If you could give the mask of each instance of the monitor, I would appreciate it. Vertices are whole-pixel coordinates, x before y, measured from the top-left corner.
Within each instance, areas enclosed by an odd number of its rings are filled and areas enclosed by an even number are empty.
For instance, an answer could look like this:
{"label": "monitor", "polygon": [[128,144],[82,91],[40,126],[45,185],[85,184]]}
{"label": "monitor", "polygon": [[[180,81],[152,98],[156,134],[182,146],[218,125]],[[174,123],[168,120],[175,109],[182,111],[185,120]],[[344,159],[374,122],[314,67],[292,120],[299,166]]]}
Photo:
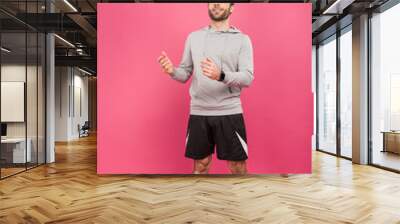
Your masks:
{"label": "monitor", "polygon": [[7,124],[5,123],[1,123],[1,136],[7,136]]}

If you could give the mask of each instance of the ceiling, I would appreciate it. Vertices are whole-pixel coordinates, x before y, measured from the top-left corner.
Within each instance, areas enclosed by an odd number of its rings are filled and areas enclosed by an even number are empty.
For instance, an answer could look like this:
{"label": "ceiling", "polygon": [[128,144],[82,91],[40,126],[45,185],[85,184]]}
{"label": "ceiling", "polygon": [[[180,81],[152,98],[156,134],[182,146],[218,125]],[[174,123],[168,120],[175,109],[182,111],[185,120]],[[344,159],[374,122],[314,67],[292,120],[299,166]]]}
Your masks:
{"label": "ceiling", "polygon": [[[188,2],[183,0],[168,1],[158,0],[153,1],[147,0],[141,1],[135,0],[47,0],[47,8],[46,6],[46,0],[23,1],[19,0],[0,0],[0,19],[2,32],[7,33],[3,38],[8,38],[7,42],[14,48],[19,49],[18,46],[24,46],[25,38],[20,39],[24,34],[17,34],[27,28],[31,31],[48,32],[54,32],[58,35],[55,39],[56,47],[56,65],[61,65],[78,66],[96,73],[97,41],[97,27],[96,4],[102,2]],[[316,43],[322,39],[336,32],[337,22],[341,19],[340,26],[345,26],[351,23],[351,17],[367,10],[375,8],[389,0],[271,0],[267,1],[257,0],[251,1],[234,1],[237,2],[302,3],[312,3],[313,7],[313,15],[312,19],[313,27],[313,42]],[[28,52],[32,51],[30,48],[34,44],[28,46]]]}

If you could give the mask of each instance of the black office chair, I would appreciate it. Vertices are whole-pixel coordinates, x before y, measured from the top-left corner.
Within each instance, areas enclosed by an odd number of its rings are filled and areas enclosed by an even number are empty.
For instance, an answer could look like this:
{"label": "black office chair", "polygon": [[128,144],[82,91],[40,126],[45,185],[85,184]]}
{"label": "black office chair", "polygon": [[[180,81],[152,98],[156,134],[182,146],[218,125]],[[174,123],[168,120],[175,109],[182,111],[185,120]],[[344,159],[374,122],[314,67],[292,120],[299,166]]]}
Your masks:
{"label": "black office chair", "polygon": [[78,126],[79,134],[79,138],[84,137],[90,136],[89,135],[89,130],[90,128],[89,121],[85,121],[84,125],[80,127],[79,123]]}

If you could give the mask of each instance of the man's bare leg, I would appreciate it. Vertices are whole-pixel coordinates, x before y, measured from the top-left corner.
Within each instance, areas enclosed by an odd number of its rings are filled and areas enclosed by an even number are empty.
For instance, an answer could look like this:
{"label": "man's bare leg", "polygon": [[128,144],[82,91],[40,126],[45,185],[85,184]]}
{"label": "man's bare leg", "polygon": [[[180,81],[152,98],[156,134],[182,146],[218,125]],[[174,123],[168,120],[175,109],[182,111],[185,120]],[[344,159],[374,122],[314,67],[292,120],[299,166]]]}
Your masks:
{"label": "man's bare leg", "polygon": [[228,161],[228,166],[232,174],[246,174],[247,172],[247,168],[246,161]]}
{"label": "man's bare leg", "polygon": [[212,156],[212,155],[209,156],[203,159],[199,160],[194,160],[194,167],[193,174],[208,174],[209,169],[211,164]]}

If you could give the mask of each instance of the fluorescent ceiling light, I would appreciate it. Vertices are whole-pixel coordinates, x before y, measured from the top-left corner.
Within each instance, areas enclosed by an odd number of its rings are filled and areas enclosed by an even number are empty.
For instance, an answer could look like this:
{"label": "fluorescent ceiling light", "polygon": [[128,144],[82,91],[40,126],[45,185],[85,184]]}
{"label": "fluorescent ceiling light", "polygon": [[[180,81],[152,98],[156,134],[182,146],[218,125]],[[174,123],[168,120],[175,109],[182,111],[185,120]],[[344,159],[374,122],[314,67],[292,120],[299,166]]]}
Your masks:
{"label": "fluorescent ceiling light", "polygon": [[70,42],[60,36],[56,34],[53,35],[68,45],[74,48],[75,48],[75,45],[74,45]]}
{"label": "fluorescent ceiling light", "polygon": [[1,51],[3,51],[7,53],[10,53],[12,51],[6,48],[2,47],[1,46]]}
{"label": "fluorescent ceiling light", "polygon": [[79,70],[84,73],[90,75],[90,76],[93,75],[93,74],[89,72],[78,67],[78,71]]}
{"label": "fluorescent ceiling light", "polygon": [[74,12],[78,12],[78,11],[68,0],[64,0],[64,3],[68,5]]}
{"label": "fluorescent ceiling light", "polygon": [[342,11],[346,8],[356,0],[337,0],[325,10],[324,11],[322,14],[340,14],[344,12]]}

